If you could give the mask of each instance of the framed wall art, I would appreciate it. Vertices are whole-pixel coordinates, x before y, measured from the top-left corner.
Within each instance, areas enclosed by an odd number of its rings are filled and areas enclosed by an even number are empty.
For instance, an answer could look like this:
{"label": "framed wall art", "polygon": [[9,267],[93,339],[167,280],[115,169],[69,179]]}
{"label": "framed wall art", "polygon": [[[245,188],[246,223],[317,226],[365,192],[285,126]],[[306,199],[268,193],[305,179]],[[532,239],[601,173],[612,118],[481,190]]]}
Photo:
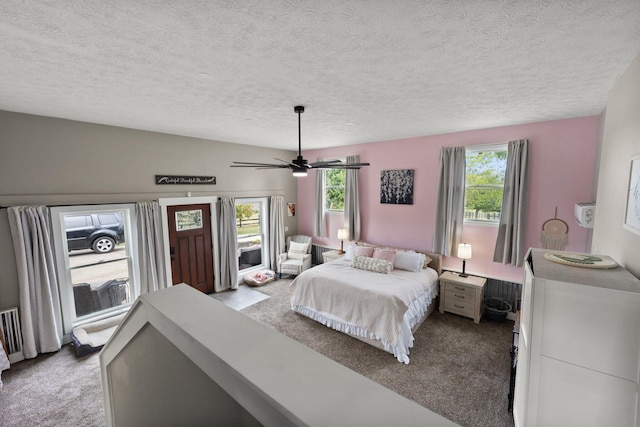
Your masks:
{"label": "framed wall art", "polygon": [[414,170],[381,170],[380,197],[380,203],[385,204],[404,204],[413,205]]}
{"label": "framed wall art", "polygon": [[640,153],[631,158],[628,187],[627,192],[626,208],[625,213],[624,228],[637,234],[640,235]]}

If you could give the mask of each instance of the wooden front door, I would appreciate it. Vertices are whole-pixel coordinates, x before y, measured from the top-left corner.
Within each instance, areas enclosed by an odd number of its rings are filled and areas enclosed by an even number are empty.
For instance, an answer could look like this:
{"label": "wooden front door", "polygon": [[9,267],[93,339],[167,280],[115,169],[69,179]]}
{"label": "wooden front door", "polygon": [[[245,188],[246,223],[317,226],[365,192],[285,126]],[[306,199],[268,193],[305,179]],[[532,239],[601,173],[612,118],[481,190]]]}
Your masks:
{"label": "wooden front door", "polygon": [[185,283],[205,293],[210,293],[214,291],[214,267],[212,245],[210,204],[187,205],[169,206],[167,208],[172,278],[172,284]]}

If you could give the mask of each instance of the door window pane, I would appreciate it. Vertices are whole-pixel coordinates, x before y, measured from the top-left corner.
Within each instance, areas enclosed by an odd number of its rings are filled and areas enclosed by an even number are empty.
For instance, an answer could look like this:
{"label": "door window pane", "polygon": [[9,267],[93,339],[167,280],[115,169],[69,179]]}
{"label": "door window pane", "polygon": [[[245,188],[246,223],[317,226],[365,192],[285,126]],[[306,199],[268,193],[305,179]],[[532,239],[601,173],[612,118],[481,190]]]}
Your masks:
{"label": "door window pane", "polygon": [[176,231],[183,231],[193,229],[199,229],[203,227],[202,216],[202,210],[198,209],[197,210],[179,211],[176,212]]}

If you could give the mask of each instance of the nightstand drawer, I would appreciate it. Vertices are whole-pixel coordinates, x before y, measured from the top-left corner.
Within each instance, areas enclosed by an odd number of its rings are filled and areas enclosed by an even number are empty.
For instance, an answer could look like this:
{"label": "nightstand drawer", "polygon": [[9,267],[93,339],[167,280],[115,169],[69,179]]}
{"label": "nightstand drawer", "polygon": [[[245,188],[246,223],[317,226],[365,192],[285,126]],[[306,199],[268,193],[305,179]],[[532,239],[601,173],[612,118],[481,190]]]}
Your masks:
{"label": "nightstand drawer", "polygon": [[471,301],[467,301],[455,299],[449,299],[447,295],[444,309],[449,312],[456,314],[473,318],[474,316],[474,306],[475,304]]}
{"label": "nightstand drawer", "polygon": [[453,283],[447,282],[445,292],[450,293],[455,293],[459,295],[464,295],[470,298],[474,297],[476,291],[474,287],[462,285],[463,284]]}

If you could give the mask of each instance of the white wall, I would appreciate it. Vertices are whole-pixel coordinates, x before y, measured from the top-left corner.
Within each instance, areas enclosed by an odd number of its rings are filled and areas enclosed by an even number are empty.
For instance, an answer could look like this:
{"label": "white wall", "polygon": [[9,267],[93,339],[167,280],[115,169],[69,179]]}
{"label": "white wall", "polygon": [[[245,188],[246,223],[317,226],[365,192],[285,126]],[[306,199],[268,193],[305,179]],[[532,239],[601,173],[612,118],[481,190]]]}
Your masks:
{"label": "white wall", "polygon": [[[266,196],[283,194],[286,202],[296,202],[297,182],[286,170],[259,170],[228,167],[233,160],[262,161],[276,157],[285,159],[296,157],[294,152],[199,139],[30,115],[0,111],[0,206],[35,204],[82,204],[131,202],[157,199],[159,197],[184,197],[188,191],[194,196],[209,195],[243,197]],[[17,306],[19,302],[16,267],[6,209],[0,209],[0,309]],[[201,185],[157,186],[153,178],[156,174],[216,176],[217,185]],[[297,217],[288,217],[285,212],[284,218],[290,234],[297,233]]]}
{"label": "white wall", "polygon": [[592,253],[609,255],[638,277],[640,277],[640,236],[623,228],[628,186],[630,159],[633,155],[640,154],[640,55],[638,55],[623,75],[621,75],[610,91],[605,115],[597,190],[597,199],[592,246]]}

